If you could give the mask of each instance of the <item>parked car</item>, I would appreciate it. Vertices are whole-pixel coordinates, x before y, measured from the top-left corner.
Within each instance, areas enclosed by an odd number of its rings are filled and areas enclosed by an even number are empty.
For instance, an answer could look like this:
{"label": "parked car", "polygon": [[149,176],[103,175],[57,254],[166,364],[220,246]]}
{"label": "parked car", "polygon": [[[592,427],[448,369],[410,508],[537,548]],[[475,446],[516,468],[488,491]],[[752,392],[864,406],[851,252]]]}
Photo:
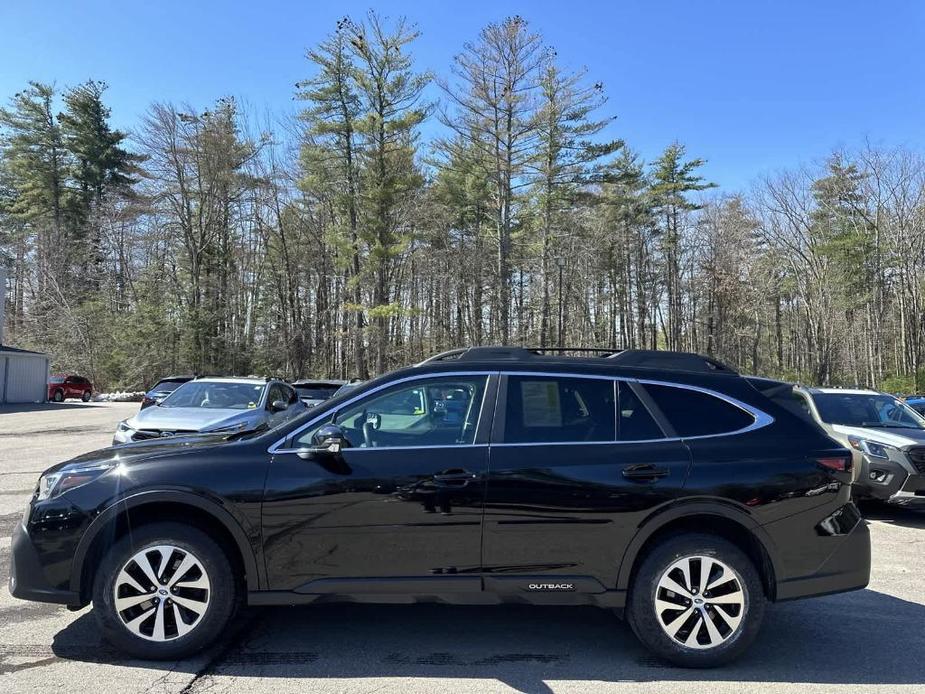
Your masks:
{"label": "parked car", "polygon": [[263,426],[272,427],[302,412],[305,408],[292,387],[280,380],[252,378],[210,378],[195,379],[182,384],[155,406],[142,409],[134,416],[121,422],[118,426],[113,441],[114,445],[191,433],[250,430]]}
{"label": "parked car", "polygon": [[874,499],[897,505],[925,507],[925,419],[906,403],[892,395],[871,390],[809,387],[784,384],[784,388],[770,396],[780,403],[803,412],[814,420],[836,441],[852,450],[856,472],[853,484],[856,497]]}
{"label": "parked car", "polygon": [[364,383],[364,381],[357,379],[352,379],[339,387],[331,397],[336,398],[340,397],[345,394],[356,389]]}
{"label": "parked car", "polygon": [[175,390],[181,385],[194,379],[194,375],[185,375],[183,376],[169,376],[161,379],[150,389],[144,394],[141,404],[142,410],[155,404],[159,403]]}
{"label": "parked car", "polygon": [[906,404],[919,414],[925,416],[925,396],[916,395],[914,396],[910,396],[905,399]]}
{"label": "parked car", "polygon": [[347,382],[343,380],[322,380],[302,379],[291,383],[302,401],[309,407],[313,407],[330,398]]}
{"label": "parked car", "polygon": [[57,374],[49,377],[48,386],[48,399],[57,402],[62,402],[66,399],[78,398],[85,402],[91,401],[93,386],[90,380],[84,377],[76,375]]}
{"label": "parked car", "polygon": [[[11,590],[16,597],[80,607],[91,602],[106,639],[137,657],[175,660],[206,647],[222,635],[241,600],[251,605],[293,605],[340,599],[598,605],[623,613],[639,639],[660,657],[684,666],[715,666],[741,655],[758,634],[767,602],[860,589],[870,580],[869,532],[850,498],[852,453],[837,445],[814,424],[774,403],[731,369],[711,359],[690,354],[627,350],[608,358],[569,358],[517,348],[472,348],[438,355],[423,363],[376,378],[337,399],[331,399],[268,432],[185,439],[181,446],[157,439],[84,455],[46,470],[12,541]],[[207,384],[192,381],[146,413],[169,411],[171,402]]]}

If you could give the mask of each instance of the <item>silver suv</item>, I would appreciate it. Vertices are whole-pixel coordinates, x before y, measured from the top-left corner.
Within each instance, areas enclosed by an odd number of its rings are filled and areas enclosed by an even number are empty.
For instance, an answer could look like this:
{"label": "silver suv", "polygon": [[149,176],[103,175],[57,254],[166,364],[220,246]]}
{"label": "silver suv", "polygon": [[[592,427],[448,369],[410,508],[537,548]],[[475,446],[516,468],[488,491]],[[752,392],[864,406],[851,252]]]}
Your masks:
{"label": "silver suv", "polygon": [[194,433],[217,432],[233,433],[265,427],[272,428],[305,411],[306,407],[291,386],[279,380],[255,378],[209,378],[196,378],[183,384],[162,400],[142,410],[132,417],[119,423],[114,436],[113,445]]}
{"label": "silver suv", "polygon": [[809,387],[751,377],[749,381],[766,395],[791,410],[812,418],[835,440],[853,451],[856,474],[854,485],[856,496],[872,498],[893,504],[925,508],[925,418],[905,403],[892,395],[871,390]]}

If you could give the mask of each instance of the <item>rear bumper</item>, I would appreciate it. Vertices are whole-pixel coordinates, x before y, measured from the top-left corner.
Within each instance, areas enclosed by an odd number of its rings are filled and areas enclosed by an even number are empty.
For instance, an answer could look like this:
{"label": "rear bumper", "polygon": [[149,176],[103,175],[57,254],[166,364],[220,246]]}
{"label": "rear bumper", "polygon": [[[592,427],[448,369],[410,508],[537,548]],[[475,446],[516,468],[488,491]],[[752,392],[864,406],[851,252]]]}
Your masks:
{"label": "rear bumper", "polygon": [[76,592],[54,588],[48,582],[39,559],[37,551],[23,525],[18,523],[12,537],[9,588],[12,595],[19,599],[76,606],[81,604],[80,597]]}
{"label": "rear bumper", "polygon": [[844,535],[823,538],[825,543],[837,543],[831,552],[813,574],[777,581],[776,599],[780,601],[845,592],[864,588],[869,584],[871,565],[871,552],[869,528],[864,520],[859,520],[850,532]]}

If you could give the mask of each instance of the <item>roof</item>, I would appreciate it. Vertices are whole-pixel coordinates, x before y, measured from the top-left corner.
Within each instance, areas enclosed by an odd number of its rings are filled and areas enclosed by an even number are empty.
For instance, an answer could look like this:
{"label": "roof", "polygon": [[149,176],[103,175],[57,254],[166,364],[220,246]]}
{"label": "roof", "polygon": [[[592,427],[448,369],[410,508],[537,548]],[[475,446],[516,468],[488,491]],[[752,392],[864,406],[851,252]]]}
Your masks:
{"label": "roof", "polygon": [[348,381],[337,379],[301,379],[299,380],[291,381],[289,385],[296,386],[331,386],[338,387],[346,384]]}
{"label": "roof", "polygon": [[832,394],[855,395],[880,395],[883,394],[875,390],[865,389],[856,389],[827,387],[808,387],[804,390],[814,394]]}
{"label": "roof", "polygon": [[48,356],[44,353],[17,348],[16,348],[0,344],[0,352],[20,354],[26,355],[39,356]]}

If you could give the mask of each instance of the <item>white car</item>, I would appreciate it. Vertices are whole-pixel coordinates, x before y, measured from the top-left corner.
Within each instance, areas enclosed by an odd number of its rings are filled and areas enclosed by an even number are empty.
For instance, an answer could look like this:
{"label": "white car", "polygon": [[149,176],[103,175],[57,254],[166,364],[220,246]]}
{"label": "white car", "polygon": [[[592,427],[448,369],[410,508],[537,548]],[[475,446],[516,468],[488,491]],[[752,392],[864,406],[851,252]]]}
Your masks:
{"label": "white car", "polygon": [[114,445],[186,434],[210,432],[233,432],[256,429],[263,426],[271,428],[303,412],[306,408],[292,387],[280,380],[251,378],[210,378],[196,379],[183,384],[162,400],[120,423],[117,428],[113,441]]}

